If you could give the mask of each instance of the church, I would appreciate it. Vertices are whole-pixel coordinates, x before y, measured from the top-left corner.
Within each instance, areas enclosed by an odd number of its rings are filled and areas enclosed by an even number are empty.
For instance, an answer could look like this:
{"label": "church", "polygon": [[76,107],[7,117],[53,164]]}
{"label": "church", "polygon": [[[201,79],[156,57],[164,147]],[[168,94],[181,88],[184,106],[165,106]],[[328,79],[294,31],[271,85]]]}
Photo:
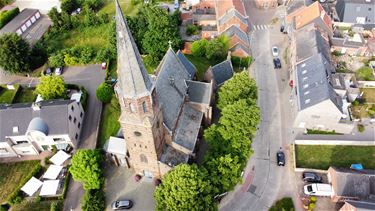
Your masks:
{"label": "church", "polygon": [[116,15],[118,78],[115,88],[115,93],[119,100],[121,111],[120,122],[126,144],[129,163],[136,173],[151,178],[159,178],[178,164],[185,163],[194,158],[196,148],[203,125],[208,126],[211,121],[212,108],[211,103],[213,96],[213,83],[207,83],[192,80],[196,73],[196,68],[180,51],[176,52],[170,47],[152,76],[148,74],[118,2],[116,0]]}

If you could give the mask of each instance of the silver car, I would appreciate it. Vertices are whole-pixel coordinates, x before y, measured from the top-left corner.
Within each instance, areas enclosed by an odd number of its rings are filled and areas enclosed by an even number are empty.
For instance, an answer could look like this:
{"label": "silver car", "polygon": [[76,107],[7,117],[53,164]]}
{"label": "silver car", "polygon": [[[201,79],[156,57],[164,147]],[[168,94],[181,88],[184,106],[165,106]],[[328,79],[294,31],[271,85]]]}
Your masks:
{"label": "silver car", "polygon": [[123,200],[118,200],[113,202],[111,207],[112,207],[113,210],[116,210],[129,209],[133,206],[133,202],[131,200],[125,199]]}
{"label": "silver car", "polygon": [[279,56],[279,52],[278,47],[274,46],[272,48],[272,54],[274,57],[278,57]]}

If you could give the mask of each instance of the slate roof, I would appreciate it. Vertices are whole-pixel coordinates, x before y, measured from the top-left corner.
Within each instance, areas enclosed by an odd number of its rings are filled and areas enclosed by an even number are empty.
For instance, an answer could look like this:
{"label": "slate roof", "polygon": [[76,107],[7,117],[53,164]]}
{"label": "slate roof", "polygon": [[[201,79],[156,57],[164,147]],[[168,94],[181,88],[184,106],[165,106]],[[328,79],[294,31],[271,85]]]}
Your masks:
{"label": "slate roof", "polygon": [[211,67],[213,75],[214,80],[215,80],[217,85],[219,86],[232,77],[234,73],[232,65],[230,60],[226,60],[216,65],[212,67]]}
{"label": "slate roof", "polygon": [[239,49],[242,50],[249,55],[250,55],[250,49],[243,45],[244,44],[238,43],[236,44],[229,49],[233,52]]}
{"label": "slate roof", "polygon": [[178,57],[171,48],[169,48],[160,64],[156,71],[158,74],[155,86],[158,100],[161,105],[165,124],[171,132],[175,128],[176,122],[178,118],[179,112],[186,96],[188,87],[186,81],[191,80],[190,75],[183,64]]}
{"label": "slate roof", "polygon": [[330,63],[324,56],[320,53],[314,55],[308,59],[298,64],[296,70],[296,82],[298,98],[298,102],[299,110],[303,110],[326,100],[331,100],[342,113],[342,99],[338,96],[329,82],[329,78],[331,74],[331,67]]}
{"label": "slate roof", "polygon": [[187,81],[188,87],[188,91],[189,101],[196,103],[201,103],[209,105],[212,95],[212,83],[207,83],[196,81]]}
{"label": "slate roof", "polygon": [[234,9],[230,9],[230,10],[226,12],[223,16],[218,18],[218,24],[221,25],[225,24],[229,19],[233,17],[237,17],[240,21],[246,25],[248,25],[248,22],[247,17],[243,16],[240,12],[237,11],[239,10]]}
{"label": "slate roof", "polygon": [[368,211],[375,210],[375,203],[373,200],[372,202],[368,201],[358,201],[346,200],[345,202],[356,208],[357,211]]}
{"label": "slate roof", "polygon": [[179,119],[178,125],[176,129],[176,134],[173,141],[189,150],[193,151],[194,150],[198,135],[201,124],[203,117],[203,112],[196,110],[188,104],[185,104],[182,111],[181,115]]}
{"label": "slate roof", "polygon": [[11,33],[15,33],[17,29],[21,27],[26,21],[30,19],[31,15],[32,16],[39,11],[36,9],[27,9],[27,8],[23,10],[15,17],[9,22],[0,30],[0,34]]}
{"label": "slate roof", "polygon": [[357,18],[360,17],[364,17],[365,19],[364,25],[365,24],[375,24],[375,5],[374,0],[367,2],[364,0],[337,0],[336,6],[335,6],[337,14],[339,17],[341,22],[350,23],[357,23]]}
{"label": "slate roof", "polygon": [[[361,39],[361,42],[358,42],[349,40],[349,37],[342,38],[332,37],[331,40],[331,44],[335,46],[337,46],[349,48],[358,48],[363,47],[367,44],[366,43],[364,39]],[[362,36],[361,38],[363,38]]]}
{"label": "slate roof", "polygon": [[[31,124],[32,129],[41,128],[50,135],[53,134],[66,134],[69,132],[68,121],[68,112],[69,106],[73,103],[77,103],[73,100],[55,100],[51,101],[42,101],[38,103],[40,106],[40,110],[33,110],[32,103],[13,104],[8,106],[4,104],[0,105],[0,142],[5,140],[5,136],[15,136],[22,135],[26,134],[32,120],[36,118],[40,118],[45,124],[49,128],[43,128],[46,126],[40,125]],[[18,133],[13,133],[13,127],[18,127]]]}
{"label": "slate roof", "polygon": [[117,41],[117,46],[118,74],[119,76],[117,86],[118,86],[117,91],[120,96],[131,98],[135,98],[144,96],[150,94],[153,87],[152,81],[144,65],[140,54],[132,36],[127,23],[124,17],[121,9],[119,5],[118,0],[116,0],[116,19]]}
{"label": "slate roof", "polygon": [[197,71],[196,67],[188,60],[180,50],[178,50],[176,54],[177,54],[178,57],[190,75],[191,80],[195,75]]}
{"label": "slate roof", "polygon": [[236,35],[245,43],[249,45],[249,40],[247,34],[243,31],[237,26],[235,25],[233,25],[231,26],[225,30],[222,34],[226,34],[228,37],[232,37],[232,36]]}
{"label": "slate roof", "polygon": [[332,176],[332,186],[334,191],[337,196],[356,197],[363,199],[367,199],[371,195],[375,194],[375,170],[361,170],[361,171],[349,169],[345,169],[330,167],[329,172],[333,171],[335,172]]}

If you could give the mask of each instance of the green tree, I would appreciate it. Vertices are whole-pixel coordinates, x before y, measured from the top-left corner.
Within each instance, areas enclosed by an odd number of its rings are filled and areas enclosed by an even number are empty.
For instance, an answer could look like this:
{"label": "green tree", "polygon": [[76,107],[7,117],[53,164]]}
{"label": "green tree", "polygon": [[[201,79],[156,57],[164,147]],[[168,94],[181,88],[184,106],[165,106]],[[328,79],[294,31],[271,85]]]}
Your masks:
{"label": "green tree", "polygon": [[174,169],[167,173],[163,178],[162,185],[158,186],[154,194],[157,206],[156,205],[156,210],[214,210],[216,205],[213,201],[212,188],[210,182],[207,180],[208,176],[206,169],[199,169],[197,165],[180,164]]}
{"label": "green tree", "polygon": [[207,59],[216,61],[220,61],[224,60],[228,51],[225,48],[224,44],[217,39],[212,39],[214,40],[211,40],[207,43],[205,51],[206,57]]}
{"label": "green tree", "polygon": [[104,103],[107,103],[111,101],[113,93],[113,91],[112,87],[108,83],[104,82],[101,84],[100,84],[96,91],[96,93],[97,99]]}
{"label": "green tree", "polygon": [[76,0],[62,0],[61,5],[61,10],[69,14],[71,14],[78,6],[78,4]]}
{"label": "green tree", "polygon": [[45,46],[40,41],[36,43],[35,43],[31,50],[30,55],[30,67],[31,69],[35,69],[41,66],[46,62],[48,58],[47,53],[45,49]]}
{"label": "green tree", "polygon": [[102,189],[94,189],[90,190],[86,190],[84,194],[83,200],[81,205],[81,209],[84,211],[101,211],[105,210],[105,198],[104,193]]}
{"label": "green tree", "polygon": [[53,67],[64,67],[65,65],[64,59],[64,55],[60,53],[57,54],[49,57],[48,61],[50,66]]}
{"label": "green tree", "polygon": [[71,162],[72,164],[68,171],[72,174],[74,180],[83,183],[83,187],[85,190],[96,189],[100,189],[103,182],[101,163],[103,158],[99,151],[95,150],[83,149],[79,149],[74,155]]}
{"label": "green tree", "polygon": [[[147,6],[146,9],[142,9],[138,12],[137,16],[133,17],[127,16],[126,19],[133,36],[134,39],[137,45],[140,52],[144,54],[145,52],[145,50],[143,46],[142,41],[148,28],[148,22],[146,14],[147,14]],[[116,35],[115,33],[115,37],[116,39]]]}
{"label": "green tree", "polygon": [[247,71],[243,71],[243,72],[235,74],[232,79],[228,80],[219,90],[219,98],[217,106],[222,110],[225,106],[232,104],[236,101],[240,99],[252,99],[256,100],[257,98],[257,88],[255,80],[249,78],[248,72]]}
{"label": "green tree", "polygon": [[210,160],[215,157],[220,156],[227,154],[231,152],[230,145],[230,141],[225,139],[224,139],[219,131],[220,125],[216,124],[211,125],[211,126],[204,130],[204,140],[207,142],[208,146],[208,150],[205,155],[205,161],[206,161]]}
{"label": "green tree", "polygon": [[241,177],[242,167],[238,157],[229,154],[215,158],[214,158],[206,163],[206,167],[209,173],[210,180],[214,188],[215,194],[220,194],[229,191],[233,189],[235,185],[241,181]]}
{"label": "green tree", "polygon": [[13,73],[17,73],[29,71],[30,67],[29,63],[30,61],[30,47],[28,43],[22,38],[19,35],[12,33],[6,34],[0,38],[0,66],[6,71]]}
{"label": "green tree", "polygon": [[50,18],[52,22],[54,27],[59,28],[60,28],[62,23],[61,19],[61,15],[58,11],[56,7],[53,7],[48,13],[48,15]]}
{"label": "green tree", "polygon": [[192,43],[191,50],[192,54],[196,57],[201,57],[205,56],[206,52],[206,47],[208,43],[209,42],[205,39],[200,39],[202,40],[195,41]]}
{"label": "green tree", "polygon": [[48,100],[60,98],[64,96],[65,90],[65,84],[63,78],[59,76],[43,76],[40,78],[40,82],[36,87],[36,93],[40,94],[44,100]]}

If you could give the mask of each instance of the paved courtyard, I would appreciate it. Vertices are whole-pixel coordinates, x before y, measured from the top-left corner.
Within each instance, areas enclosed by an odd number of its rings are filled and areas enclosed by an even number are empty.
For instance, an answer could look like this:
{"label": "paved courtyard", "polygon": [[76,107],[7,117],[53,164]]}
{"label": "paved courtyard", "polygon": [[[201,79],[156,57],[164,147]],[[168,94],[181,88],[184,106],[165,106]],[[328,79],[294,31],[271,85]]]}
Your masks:
{"label": "paved courtyard", "polygon": [[146,211],[155,209],[155,203],[154,199],[153,194],[155,190],[155,184],[151,181],[145,181],[137,182],[132,178],[135,174],[132,169],[127,169],[124,167],[117,167],[112,164],[106,164],[105,174],[106,176],[105,186],[106,200],[106,210],[111,210],[111,203],[118,199],[131,199],[134,203],[132,210],[139,210]]}

